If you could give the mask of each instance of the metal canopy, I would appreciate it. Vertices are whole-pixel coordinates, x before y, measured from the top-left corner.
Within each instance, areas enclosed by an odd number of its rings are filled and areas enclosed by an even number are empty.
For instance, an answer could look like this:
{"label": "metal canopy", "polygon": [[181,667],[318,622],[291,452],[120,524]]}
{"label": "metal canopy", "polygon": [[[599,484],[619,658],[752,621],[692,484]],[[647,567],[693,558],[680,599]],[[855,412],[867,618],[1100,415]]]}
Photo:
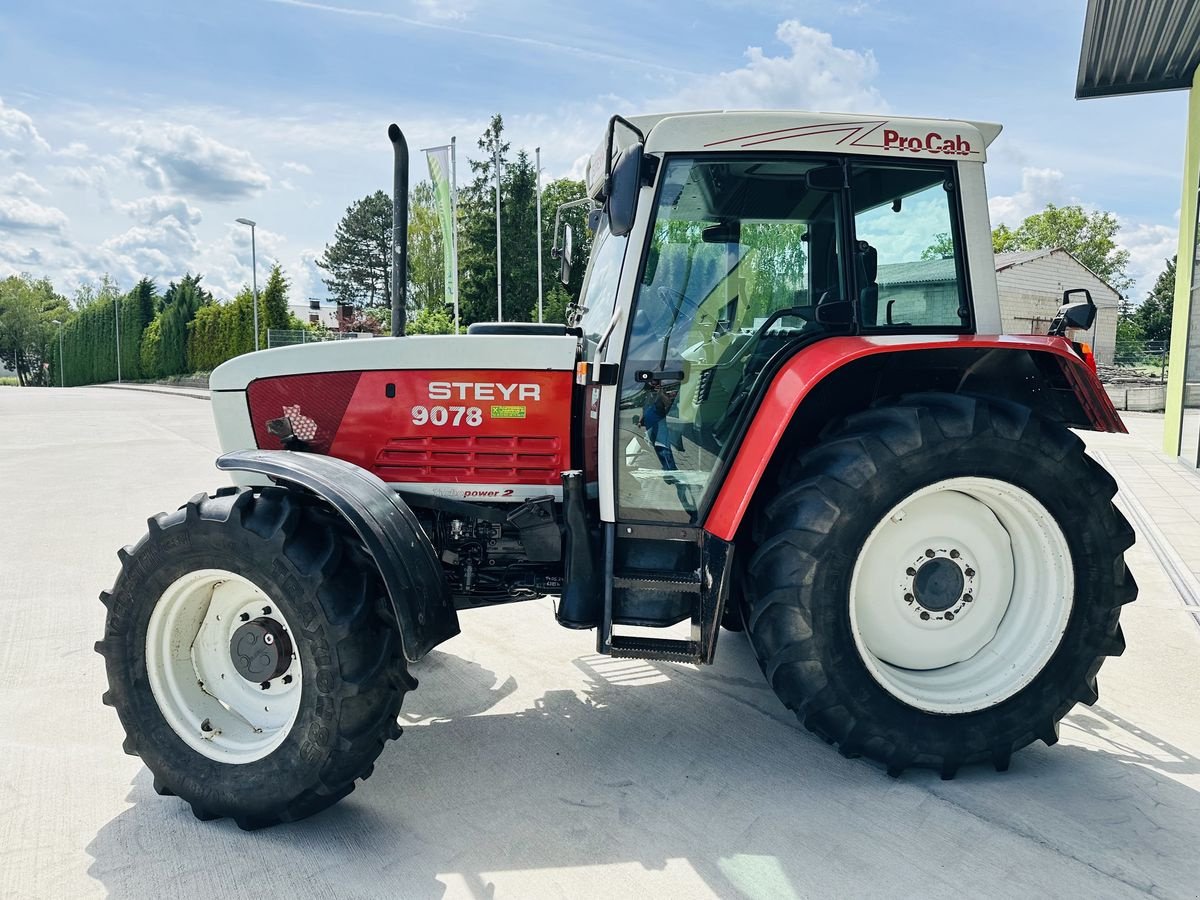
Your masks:
{"label": "metal canopy", "polygon": [[1200,4],[1193,0],[1088,0],[1076,90],[1077,99],[1189,88],[1200,59]]}

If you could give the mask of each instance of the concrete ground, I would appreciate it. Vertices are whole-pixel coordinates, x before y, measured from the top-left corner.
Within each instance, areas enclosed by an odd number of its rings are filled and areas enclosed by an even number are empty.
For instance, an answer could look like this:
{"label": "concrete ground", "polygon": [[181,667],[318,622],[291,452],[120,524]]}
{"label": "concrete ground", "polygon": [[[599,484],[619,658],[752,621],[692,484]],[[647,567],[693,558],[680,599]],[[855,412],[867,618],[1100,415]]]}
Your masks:
{"label": "concrete ground", "polygon": [[[1141,541],[1128,556],[1143,593],[1123,616],[1129,651],[1102,670],[1100,704],[1068,714],[1057,747],[1034,746],[1017,755],[1008,774],[971,768],[949,783],[918,770],[893,781],[871,763],[847,760],[801,728],[768,690],[741,635],[724,634],[715,665],[703,669],[595,656],[593,635],[557,628],[548,601],[463,613],[463,634],[440,647],[415,669],[421,684],[404,708],[405,735],[387,748],[372,779],[334,809],[299,824],[244,834],[230,821],[198,822],[179,799],[157,797],[139,760],[123,755],[117,716],[99,703],[105,673],[91,646],[101,633],[103,609],[95,597],[116,575],[116,547],[138,539],[148,515],[224,482],[211,464],[217,449],[208,403],[191,398],[100,389],[0,389],[0,605],[7,625],[0,631],[0,897],[518,897],[1137,897],[1196,897],[1200,881],[1200,630],[1154,547]],[[1094,443],[1131,489],[1179,474],[1153,452],[1152,422],[1130,437],[1103,436]],[[1179,517],[1155,525],[1163,535],[1197,533]],[[1191,540],[1181,540],[1176,555],[1197,560]]]}

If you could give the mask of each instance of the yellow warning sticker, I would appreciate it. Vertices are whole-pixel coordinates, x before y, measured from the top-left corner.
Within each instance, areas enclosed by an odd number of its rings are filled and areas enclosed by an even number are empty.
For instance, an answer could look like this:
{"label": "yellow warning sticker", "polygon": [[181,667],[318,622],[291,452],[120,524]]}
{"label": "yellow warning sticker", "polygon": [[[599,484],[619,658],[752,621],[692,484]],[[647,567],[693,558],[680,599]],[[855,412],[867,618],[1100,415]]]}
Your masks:
{"label": "yellow warning sticker", "polygon": [[490,408],[490,414],[492,419],[522,419],[526,418],[526,406],[522,405],[492,405]]}

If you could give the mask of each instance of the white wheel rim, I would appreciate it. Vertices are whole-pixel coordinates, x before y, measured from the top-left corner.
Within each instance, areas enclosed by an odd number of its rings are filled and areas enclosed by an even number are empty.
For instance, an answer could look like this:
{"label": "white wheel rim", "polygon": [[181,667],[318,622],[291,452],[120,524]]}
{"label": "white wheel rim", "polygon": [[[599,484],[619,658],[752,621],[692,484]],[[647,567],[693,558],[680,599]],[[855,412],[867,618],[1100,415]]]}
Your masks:
{"label": "white wheel rim", "polygon": [[888,512],[866,539],[853,570],[848,608],[853,635],[860,655],[874,679],[897,699],[930,713],[957,714],[991,707],[1018,693],[1040,673],[1060,645],[1073,605],[1074,581],[1069,548],[1061,528],[1041,503],[1025,490],[999,480],[977,477],[946,479],[915,492]]}
{"label": "white wheel rim", "polygon": [[239,765],[260,760],[274,751],[289,735],[299,710],[302,688],[300,653],[293,652],[286,669],[268,681],[268,688],[239,674],[230,649],[235,633],[247,622],[266,616],[290,635],[291,629],[275,602],[253,582],[232,572],[216,569],[195,570],[173,582],[160,597],[151,615],[146,636],[146,667],[152,693],[165,720],[186,744],[209,759]]}

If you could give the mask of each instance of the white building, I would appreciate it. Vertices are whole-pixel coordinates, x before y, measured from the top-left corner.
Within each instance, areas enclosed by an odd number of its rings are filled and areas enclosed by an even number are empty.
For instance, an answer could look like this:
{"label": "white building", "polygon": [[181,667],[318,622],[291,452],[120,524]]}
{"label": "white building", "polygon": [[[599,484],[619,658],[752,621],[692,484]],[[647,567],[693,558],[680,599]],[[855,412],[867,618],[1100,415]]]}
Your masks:
{"label": "white building", "polygon": [[1111,364],[1114,358],[1117,323],[1121,298],[1119,293],[1063,248],[996,254],[995,261],[1003,328],[1006,333],[1027,333],[1044,334],[1061,303],[1064,290],[1076,288],[1088,288],[1097,307],[1096,321],[1089,335],[1077,338],[1091,343],[1098,363]]}
{"label": "white building", "polygon": [[323,325],[328,328],[337,329],[338,325],[337,312],[337,304],[332,301],[322,301],[316,298],[311,298],[307,301],[289,303],[289,312],[301,321],[313,325]]}

